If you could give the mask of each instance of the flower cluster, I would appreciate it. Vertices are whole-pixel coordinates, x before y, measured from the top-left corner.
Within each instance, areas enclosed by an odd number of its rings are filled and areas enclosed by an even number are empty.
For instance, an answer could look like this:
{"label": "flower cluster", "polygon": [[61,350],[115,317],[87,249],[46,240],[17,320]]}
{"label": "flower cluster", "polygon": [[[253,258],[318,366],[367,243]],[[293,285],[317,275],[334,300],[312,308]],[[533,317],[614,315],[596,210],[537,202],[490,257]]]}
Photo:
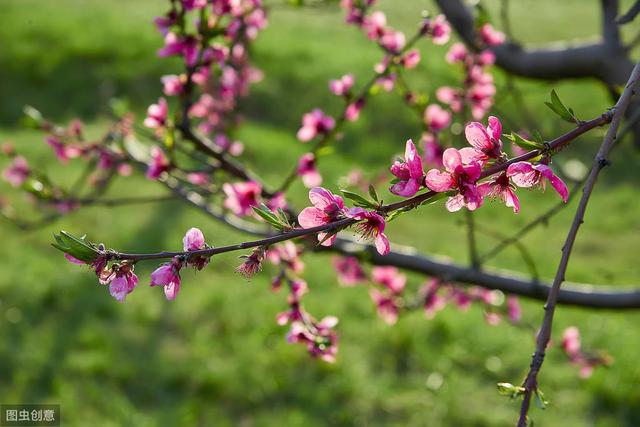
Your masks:
{"label": "flower cluster", "polygon": [[593,353],[586,353],[582,348],[579,330],[575,327],[567,327],[563,333],[562,340],[562,347],[570,362],[580,368],[579,375],[582,378],[587,378],[591,376],[595,367],[601,365],[608,366],[612,361],[611,357],[601,352]]}
{"label": "flower cluster", "polygon": [[[298,216],[298,221],[302,228],[310,228],[328,226],[341,219],[350,218],[355,220],[357,229],[361,237],[368,240],[373,240],[378,251],[381,255],[385,255],[390,251],[389,242],[384,232],[385,228],[385,220],[380,214],[358,207],[346,209],[342,198],[321,187],[314,187],[309,192],[309,198],[313,206],[303,209]],[[330,246],[335,242],[337,230],[328,227],[326,231],[320,231],[317,238],[322,246]]]}

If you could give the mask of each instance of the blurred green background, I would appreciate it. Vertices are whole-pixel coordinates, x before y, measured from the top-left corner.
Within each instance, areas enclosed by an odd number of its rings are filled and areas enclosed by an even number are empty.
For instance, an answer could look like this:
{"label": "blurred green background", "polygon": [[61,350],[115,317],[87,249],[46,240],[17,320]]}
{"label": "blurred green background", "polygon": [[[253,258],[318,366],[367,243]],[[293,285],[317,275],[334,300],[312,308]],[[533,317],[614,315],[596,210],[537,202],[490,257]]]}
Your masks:
{"label": "blurred green background", "polygon": [[[302,347],[285,343],[286,328],[277,327],[274,316],[286,308],[285,294],[269,291],[270,268],[248,283],[233,273],[238,253],[216,257],[208,269],[199,273],[185,272],[179,299],[168,303],[159,290],[142,285],[122,305],[114,301],[92,275],[65,262],[49,244],[52,231],[66,229],[123,250],[177,249],[186,228],[200,226],[211,244],[224,245],[244,238],[176,202],[155,206],[113,209],[89,208],[37,231],[21,232],[1,222],[0,329],[0,403],[61,403],[64,425],[126,426],[167,425],[316,426],[333,425],[490,426],[513,425],[519,405],[496,393],[496,381],[519,382],[526,372],[534,345],[531,330],[503,324],[494,328],[485,324],[480,307],[461,312],[451,306],[429,321],[419,312],[408,313],[392,328],[377,318],[366,287],[339,289],[328,256],[306,256],[307,309],[319,318],[330,313],[339,317],[340,350],[337,363],[330,365],[310,359]],[[41,134],[17,127],[23,104],[31,104],[59,123],[78,116],[87,122],[89,136],[98,137],[107,124],[106,105],[112,96],[126,97],[139,114],[160,95],[159,76],[180,70],[177,61],[155,57],[162,41],[150,21],[166,9],[164,0],[1,0],[0,5],[0,142],[10,141],[38,167],[57,176],[75,175],[80,169],[55,165]],[[327,89],[328,80],[352,71],[360,83],[368,79],[380,53],[360,32],[343,24],[343,13],[335,6],[300,10],[279,4],[270,13],[270,23],[255,45],[255,62],[266,74],[242,105],[248,119],[239,136],[247,148],[247,160],[271,185],[280,182],[283,166],[293,164],[306,147],[294,139],[301,115],[316,106],[336,115],[342,105]],[[556,318],[554,341],[541,375],[541,386],[552,405],[545,411],[531,409],[536,425],[591,426],[640,426],[639,312],[590,311],[560,306]],[[639,284],[638,156],[627,138],[613,154],[613,166],[605,171],[595,193],[571,261],[568,281],[626,285]],[[384,169],[409,137],[419,137],[419,125],[394,94],[374,96],[358,124],[348,125],[344,139],[320,162],[326,186],[336,191],[339,177],[356,164],[372,176]],[[598,36],[599,1],[512,1],[510,12],[516,39],[532,44]],[[439,204],[405,216],[389,226],[388,233],[395,242],[467,262],[461,214],[451,215]],[[593,81],[546,83],[516,80],[538,128],[547,138],[567,130],[543,104],[552,86],[583,119],[595,116],[611,104],[604,89]],[[544,278],[552,278],[575,204],[524,240]],[[588,380],[581,380],[558,347],[561,331],[572,324],[581,328],[585,348],[605,348],[616,360],[610,368],[599,368]],[[480,223],[509,233],[558,201],[554,192],[520,192],[524,207],[518,216],[498,203],[484,207],[477,214]],[[442,61],[446,49],[421,42],[422,63],[409,79],[424,91],[459,81],[460,74]],[[422,9],[436,10],[430,2],[415,0],[379,1],[393,26],[412,34]],[[524,127],[525,119],[514,106],[503,75],[496,71],[500,96],[495,109],[511,131]],[[561,154],[559,164],[571,159],[589,162],[603,131],[598,129]],[[109,195],[163,194],[157,186],[141,177],[117,182]],[[501,268],[527,271],[517,251],[511,248],[490,263]],[[524,323],[538,325],[542,315],[542,303],[524,301]],[[305,189],[298,182],[291,197],[297,209],[304,206]],[[500,27],[497,0],[485,2]],[[153,266],[146,264],[137,269],[144,285]],[[410,275],[409,289],[417,289],[426,278]],[[0,194],[17,196],[4,182]],[[485,250],[495,242],[484,237],[479,244]]]}

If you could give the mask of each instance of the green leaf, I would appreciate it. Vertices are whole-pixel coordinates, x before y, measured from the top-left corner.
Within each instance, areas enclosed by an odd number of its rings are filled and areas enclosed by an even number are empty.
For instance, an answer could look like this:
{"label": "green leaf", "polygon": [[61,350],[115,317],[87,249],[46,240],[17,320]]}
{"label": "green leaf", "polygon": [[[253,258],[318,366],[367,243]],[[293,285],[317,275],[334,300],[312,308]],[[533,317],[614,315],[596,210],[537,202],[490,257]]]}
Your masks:
{"label": "green leaf", "polygon": [[263,203],[261,207],[252,206],[253,211],[257,214],[267,222],[277,228],[280,229],[284,228],[284,226],[279,218],[266,206]]}
{"label": "green leaf", "polygon": [[56,248],[70,255],[79,260],[89,263],[95,261],[98,255],[97,251],[93,245],[86,242],[83,238],[79,238],[65,231],[61,231],[59,235],[54,235],[56,242],[51,245]]}
{"label": "green leaf", "polygon": [[44,119],[42,115],[38,110],[33,107],[29,105],[25,105],[23,108],[24,115],[21,120],[21,124],[26,128],[39,129]]}
{"label": "green leaf", "polygon": [[355,205],[360,207],[367,208],[376,208],[377,206],[368,200],[361,196],[355,193],[351,192],[347,190],[340,190],[344,196],[345,197],[353,201]]}
{"label": "green leaf", "polygon": [[527,150],[534,150],[543,148],[543,144],[525,139],[516,133],[512,132],[512,134],[505,137],[510,140],[515,144],[520,147]]}
{"label": "green leaf", "polygon": [[320,148],[316,151],[316,157],[318,157],[330,155],[334,153],[335,152],[335,148],[332,146],[328,145]]}
{"label": "green leaf", "polygon": [[369,193],[373,200],[377,202],[379,202],[378,196],[374,186],[371,183],[369,186]]}
{"label": "green leaf", "polygon": [[566,108],[560,99],[555,90],[552,90],[550,94],[551,102],[545,102],[545,106],[546,105],[560,117],[564,120],[571,122],[576,122],[577,120],[573,114]]}
{"label": "green leaf", "polygon": [[545,399],[544,395],[541,390],[537,389],[536,388],[535,395],[535,402],[537,406],[541,409],[545,410],[549,402]]}

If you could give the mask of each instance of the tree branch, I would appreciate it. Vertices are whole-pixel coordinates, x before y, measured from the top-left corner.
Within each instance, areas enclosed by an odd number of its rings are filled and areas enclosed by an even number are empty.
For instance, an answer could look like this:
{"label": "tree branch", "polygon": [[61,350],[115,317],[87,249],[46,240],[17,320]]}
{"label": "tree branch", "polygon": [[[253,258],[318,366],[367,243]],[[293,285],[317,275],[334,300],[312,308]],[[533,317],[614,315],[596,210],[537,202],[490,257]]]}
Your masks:
{"label": "tree branch", "polygon": [[562,254],[559,266],[545,305],[545,313],[541,328],[537,339],[536,350],[533,356],[529,372],[523,386],[525,390],[518,423],[518,427],[526,427],[528,411],[532,394],[537,391],[537,376],[544,360],[545,351],[550,339],[555,308],[558,301],[561,286],[564,281],[569,259],[580,227],[584,220],[584,216],[589,199],[601,170],[609,164],[608,157],[609,152],[615,141],[618,128],[631,101],[640,80],[640,62],[634,68],[622,94],[614,109],[613,119],[595,159],[584,188],[582,196],[573,221],[562,250]]}

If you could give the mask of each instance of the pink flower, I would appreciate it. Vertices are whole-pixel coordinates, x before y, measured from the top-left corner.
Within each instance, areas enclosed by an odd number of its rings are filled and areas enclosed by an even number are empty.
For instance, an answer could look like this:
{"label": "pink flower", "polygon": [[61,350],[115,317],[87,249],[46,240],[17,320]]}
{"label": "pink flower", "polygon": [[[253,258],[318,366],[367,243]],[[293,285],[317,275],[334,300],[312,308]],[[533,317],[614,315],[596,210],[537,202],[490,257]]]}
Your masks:
{"label": "pink flower", "polygon": [[375,289],[370,289],[370,295],[376,306],[378,314],[387,324],[392,325],[397,322],[399,311],[399,298],[391,294],[385,293]]}
{"label": "pink flower", "polygon": [[332,93],[333,93],[337,96],[343,96],[348,95],[355,82],[355,80],[352,74],[347,74],[336,80],[331,80],[329,83],[329,87]]}
{"label": "pink flower", "polygon": [[522,315],[522,310],[517,297],[512,295],[508,297],[506,302],[508,315],[509,318],[512,323],[517,323],[521,321]]}
{"label": "pink flower", "polygon": [[[188,230],[183,238],[183,250],[188,252],[202,250],[208,248],[202,231],[197,228],[192,228]],[[187,260],[187,265],[192,266],[201,271],[209,262],[209,257],[198,255],[192,255]]]}
{"label": "pink flower", "polygon": [[446,61],[453,64],[453,63],[460,62],[464,61],[468,53],[466,46],[462,43],[454,43],[450,48],[447,53],[445,57]]}
{"label": "pink flower", "polygon": [[301,176],[304,184],[307,188],[311,188],[319,186],[322,182],[322,177],[319,172],[316,166],[315,155],[312,153],[306,153],[299,159],[297,171],[298,176]]}
{"label": "pink flower", "polygon": [[170,167],[170,163],[168,159],[160,148],[154,145],[151,149],[151,161],[148,167],[146,174],[147,178],[154,180],[158,179],[164,172],[168,171]]}
{"label": "pink flower", "polygon": [[321,359],[330,363],[334,362],[338,350],[337,343],[338,339],[336,333],[332,330],[338,322],[338,318],[331,316],[327,316],[319,322],[308,318],[306,322],[296,321],[292,323],[291,328],[287,336],[288,343],[299,343],[306,344],[308,352],[312,357]]}
{"label": "pink flower", "polygon": [[63,142],[56,138],[51,136],[47,136],[45,140],[48,145],[53,149],[54,153],[58,160],[62,163],[67,163],[70,158],[69,153],[66,146]]}
{"label": "pink flower", "polygon": [[342,257],[335,257],[332,259],[332,263],[337,273],[339,282],[345,286],[352,286],[357,284],[366,280],[366,276],[356,257],[352,256]]}
{"label": "pink flower", "polygon": [[147,116],[144,121],[145,126],[153,129],[160,128],[164,126],[166,122],[168,113],[168,107],[167,103],[165,99],[160,97],[157,104],[153,104],[147,108]]}
{"label": "pink flower", "polygon": [[424,162],[437,168],[441,168],[444,166],[442,162],[442,158],[444,151],[444,149],[440,143],[439,143],[434,135],[428,133],[424,133],[422,139],[423,143],[424,157]]}
{"label": "pink flower", "polygon": [[262,265],[266,252],[265,247],[259,246],[252,251],[251,255],[247,256],[242,256],[245,260],[241,265],[236,268],[236,272],[240,273],[247,279],[249,279],[258,272],[261,271]]}
{"label": "pink flower", "polygon": [[419,64],[420,60],[420,54],[419,50],[415,49],[412,49],[406,53],[401,59],[401,63],[405,68],[410,69],[414,68]]}
{"label": "pink flower", "polygon": [[406,142],[404,162],[400,162],[396,161],[390,168],[391,173],[398,178],[399,181],[390,187],[390,191],[394,194],[404,197],[411,197],[418,191],[423,184],[424,177],[424,173],[421,160],[411,139]]}
{"label": "pink flower", "polygon": [[114,298],[120,302],[124,302],[127,295],[133,291],[138,282],[138,278],[130,269],[125,269],[125,271],[118,271],[113,279],[109,285],[109,289],[110,293]]}
{"label": "pink flower", "polygon": [[361,208],[351,208],[346,212],[346,216],[360,221],[355,226],[362,238],[369,240],[373,240],[377,250],[380,255],[385,255],[389,253],[390,247],[387,236],[384,234],[385,224],[384,218],[375,212],[367,211]]}
{"label": "pink flower", "polygon": [[383,36],[385,31],[386,25],[386,15],[381,11],[375,11],[369,16],[364,18],[363,28],[367,33],[368,37],[372,40],[376,40]]}
{"label": "pink flower", "polygon": [[330,132],[335,127],[335,122],[333,118],[324,114],[321,109],[314,109],[313,111],[304,115],[302,122],[302,126],[298,132],[296,137],[303,142],[307,142],[319,135],[324,135]]}
{"label": "pink flower", "polygon": [[170,301],[174,300],[180,290],[181,280],[179,272],[182,267],[182,263],[179,259],[175,258],[170,263],[166,263],[157,268],[156,270],[151,273],[151,279],[150,286],[163,286],[164,288],[165,297]]}
{"label": "pink flower", "polygon": [[[344,203],[341,197],[333,194],[329,191],[321,187],[314,187],[309,192],[309,198],[313,206],[303,209],[298,216],[298,222],[302,228],[311,228],[331,223],[341,218],[345,213]],[[334,235],[328,238],[326,232],[322,232],[318,234],[318,239],[323,246],[331,246],[335,240],[336,236]]]}
{"label": "pink flower", "polygon": [[201,9],[207,6],[207,0],[182,0],[182,4],[185,10],[188,11],[195,9]]}
{"label": "pink flower", "polygon": [[262,191],[262,187],[259,183],[252,181],[236,183],[233,184],[227,183],[223,184],[223,190],[226,195],[224,206],[229,209],[235,214],[239,216],[246,216],[252,214],[252,206],[258,206],[259,202],[258,201]]}
{"label": "pink flower", "polygon": [[432,190],[438,192],[442,192],[452,190],[457,190],[458,194],[449,198],[446,204],[447,209],[451,212],[459,211],[464,205],[471,211],[477,209],[482,203],[483,199],[475,184],[481,173],[481,167],[476,161],[468,165],[463,165],[461,156],[459,151],[453,148],[448,148],[443,155],[443,163],[447,172],[442,172],[436,169],[428,170],[425,180],[426,185]]}
{"label": "pink flower", "polygon": [[20,156],[16,156],[13,160],[11,164],[4,170],[3,174],[3,178],[11,184],[12,186],[17,187],[21,186],[27,179],[31,172],[27,161],[24,157]]}
{"label": "pink flower", "polygon": [[518,213],[520,209],[520,205],[518,197],[516,196],[506,172],[503,172],[491,181],[482,183],[477,187],[479,192],[484,196],[501,199],[507,207],[512,207],[515,214]]}
{"label": "pink flower", "polygon": [[431,104],[425,109],[424,116],[424,120],[430,130],[434,132],[438,132],[448,127],[451,121],[451,112],[443,109],[437,104]]}
{"label": "pink flower", "polygon": [[561,197],[566,204],[568,197],[568,189],[562,180],[554,174],[551,168],[544,164],[538,164],[534,165],[528,162],[518,162],[510,165],[507,170],[507,174],[517,186],[526,188],[540,186],[543,190],[545,186],[545,180],[548,180]]}
{"label": "pink flower", "polygon": [[347,121],[353,122],[357,120],[361,111],[364,106],[365,102],[365,98],[362,97],[353,102],[350,103],[345,110],[344,116]]}
{"label": "pink flower", "polygon": [[488,119],[488,127],[485,129],[481,123],[475,122],[468,123],[465,129],[465,136],[472,148],[463,148],[460,152],[463,158],[463,162],[468,163],[472,161],[476,161],[482,165],[490,159],[499,159],[502,155],[502,143],[500,139],[502,130],[502,126],[498,118],[491,116]]}
{"label": "pink flower", "polygon": [[166,96],[174,96],[182,93],[183,89],[183,84],[181,76],[175,75],[166,75],[160,78],[163,85],[163,91]]}
{"label": "pink flower", "polygon": [[425,315],[429,320],[435,317],[436,312],[442,310],[446,305],[446,299],[439,294],[440,287],[440,283],[439,279],[432,279],[420,289],[420,293],[424,299],[424,311]]}
{"label": "pink flower", "polygon": [[163,57],[178,55],[182,55],[184,58],[186,63],[190,68],[196,64],[198,57],[198,42],[193,36],[181,37],[179,38],[174,32],[168,32],[165,36],[164,43],[166,45],[157,52],[158,56]]}
{"label": "pink flower", "polygon": [[394,31],[388,28],[384,33],[379,39],[379,44],[384,48],[390,52],[397,54],[402,50],[406,43],[406,39],[404,33],[398,31]]}
{"label": "pink flower", "polygon": [[448,41],[450,36],[451,28],[449,24],[444,15],[441,14],[436,16],[433,20],[429,19],[426,19],[421,30],[423,34],[430,34],[432,38],[433,44],[439,45],[446,44]]}
{"label": "pink flower", "polygon": [[374,267],[372,270],[372,280],[377,283],[382,285],[394,294],[401,294],[405,287],[407,278],[406,275],[400,273],[396,267],[388,266],[382,267]]}
{"label": "pink flower", "polygon": [[436,90],[436,98],[441,102],[449,105],[453,112],[460,112],[463,106],[464,100],[461,90],[449,87],[443,86]]}
{"label": "pink flower", "polygon": [[480,29],[480,35],[483,41],[486,45],[491,46],[498,45],[504,43],[505,39],[506,39],[505,34],[501,32],[496,30],[489,23],[485,23]]}
{"label": "pink flower", "polygon": [[568,356],[573,357],[577,355],[581,352],[581,348],[580,335],[578,329],[575,327],[569,327],[563,332],[562,345],[565,352]]}

